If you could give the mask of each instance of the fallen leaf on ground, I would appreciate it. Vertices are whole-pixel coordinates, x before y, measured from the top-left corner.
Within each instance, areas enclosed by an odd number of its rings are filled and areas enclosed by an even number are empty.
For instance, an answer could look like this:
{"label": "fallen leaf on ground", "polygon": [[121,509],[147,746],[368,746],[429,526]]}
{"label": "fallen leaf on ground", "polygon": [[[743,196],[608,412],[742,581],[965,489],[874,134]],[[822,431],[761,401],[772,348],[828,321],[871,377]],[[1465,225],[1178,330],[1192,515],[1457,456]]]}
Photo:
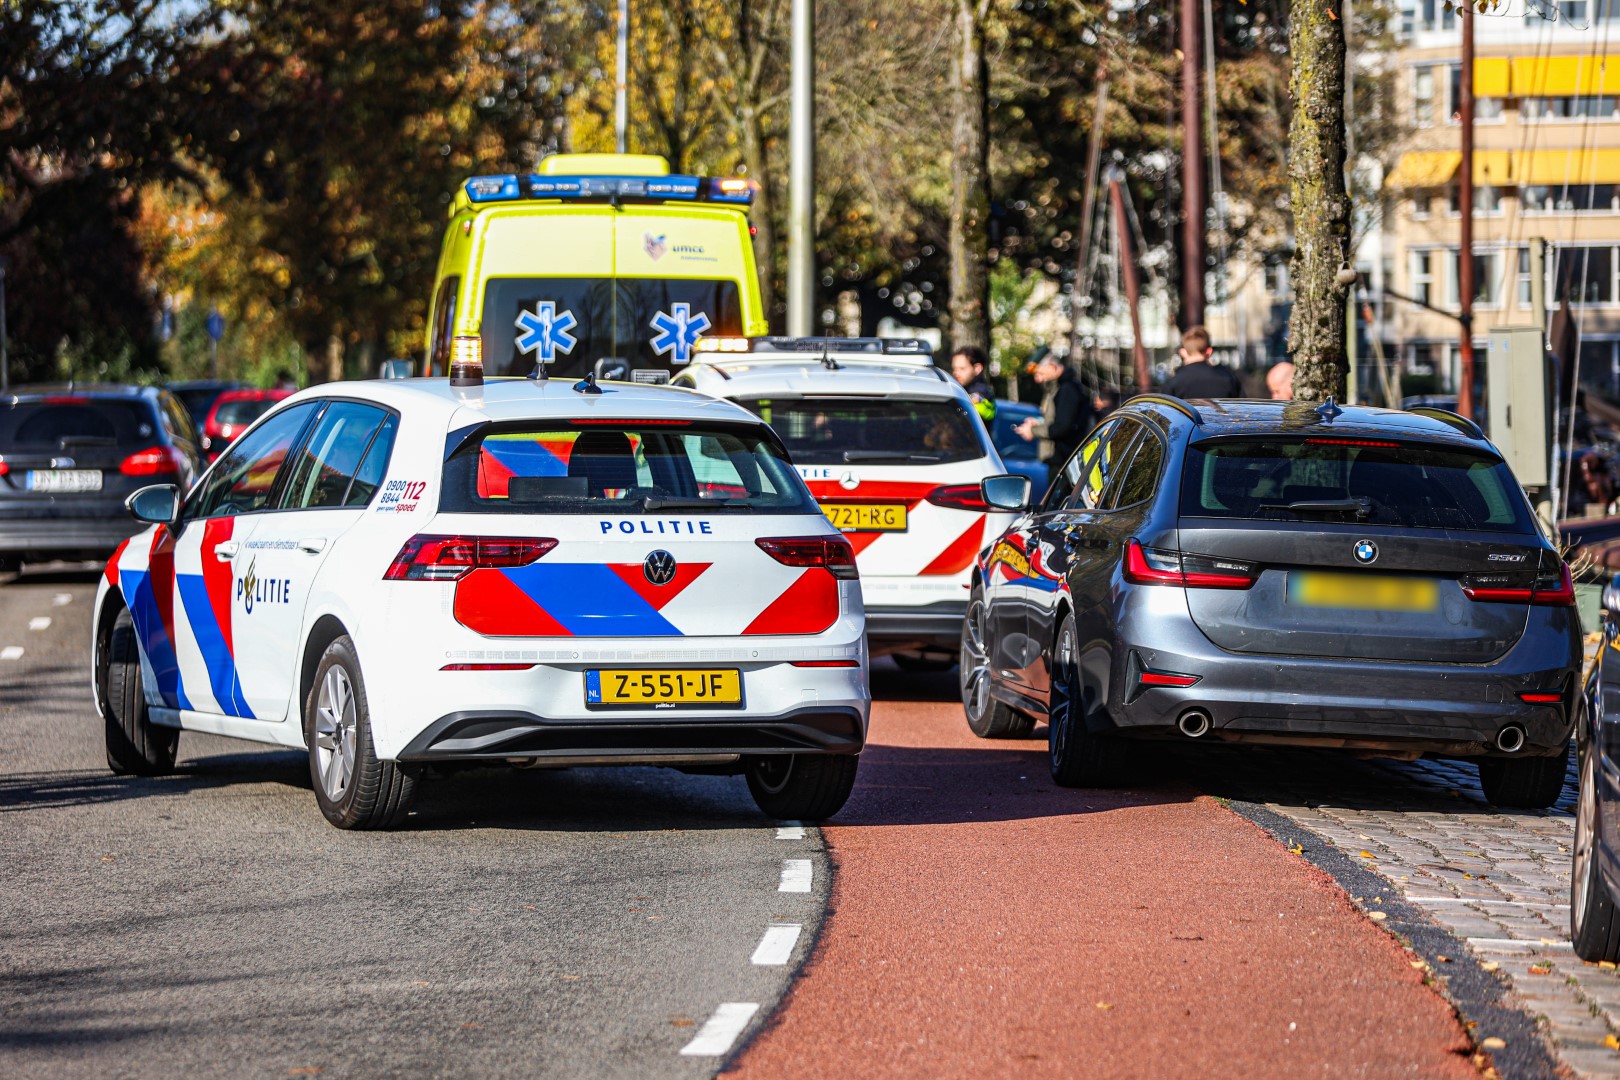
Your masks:
{"label": "fallen leaf on ground", "polygon": [[1553,970],[1553,965],[1549,963],[1538,963],[1530,966],[1528,970],[1530,974],[1537,975],[1544,975],[1551,974]]}
{"label": "fallen leaf on ground", "polygon": [[1492,961],[1485,961],[1480,964],[1481,969],[1487,972],[1495,972],[1499,967],[1498,962]]}
{"label": "fallen leaf on ground", "polygon": [[1507,1045],[1506,1041],[1499,1037],[1492,1036],[1482,1040],[1480,1045],[1484,1049],[1491,1051],[1505,1049]]}
{"label": "fallen leaf on ground", "polygon": [[1375,857],[1373,854],[1365,850],[1363,850],[1359,853],[1361,858],[1368,859],[1374,859]]}
{"label": "fallen leaf on ground", "polygon": [[1615,1050],[1620,1051],[1620,1039],[1611,1033],[1604,1039],[1604,1045],[1608,1048]]}
{"label": "fallen leaf on ground", "polygon": [[1114,1008],[1113,1004],[1100,1001],[1096,1003],[1096,1008],[1103,1010],[1110,1010]]}
{"label": "fallen leaf on ground", "polygon": [[1617,966],[1616,963],[1609,961],[1599,961],[1598,966],[1606,969],[1615,970]]}
{"label": "fallen leaf on ground", "polygon": [[1387,919],[1387,913],[1380,911],[1368,912],[1368,917],[1373,920],[1380,921]]}

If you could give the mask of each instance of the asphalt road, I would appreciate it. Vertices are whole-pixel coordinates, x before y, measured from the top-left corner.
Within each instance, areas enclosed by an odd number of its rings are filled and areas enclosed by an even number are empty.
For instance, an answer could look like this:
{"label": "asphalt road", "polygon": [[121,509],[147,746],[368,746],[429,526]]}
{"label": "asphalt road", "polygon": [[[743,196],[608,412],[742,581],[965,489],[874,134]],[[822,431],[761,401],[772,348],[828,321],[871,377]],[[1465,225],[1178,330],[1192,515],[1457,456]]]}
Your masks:
{"label": "asphalt road", "polygon": [[[303,755],[190,733],[182,735],[179,775],[147,781],[108,773],[86,673],[95,572],[31,572],[0,586],[0,1064],[7,1076],[526,1076],[675,1077],[711,1075],[721,1057],[680,1054],[722,1003],[758,1004],[749,1029],[762,1024],[813,941],[825,911],[828,875],[819,833],[786,840],[758,813],[740,778],[686,776],[666,769],[472,770],[425,785],[407,829],[383,834],[345,833],[327,826],[316,808]],[[782,965],[750,962],[771,925],[802,927]],[[787,859],[809,860],[809,892],[779,892]]]}

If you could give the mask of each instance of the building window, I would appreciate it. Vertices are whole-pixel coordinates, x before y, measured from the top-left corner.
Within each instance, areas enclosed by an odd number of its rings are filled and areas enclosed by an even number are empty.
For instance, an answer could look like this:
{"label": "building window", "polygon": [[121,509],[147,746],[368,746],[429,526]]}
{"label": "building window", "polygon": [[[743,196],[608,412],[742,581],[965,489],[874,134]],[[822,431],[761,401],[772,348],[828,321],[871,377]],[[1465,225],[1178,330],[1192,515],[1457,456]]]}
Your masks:
{"label": "building window", "polygon": [[1520,308],[1527,309],[1532,305],[1532,281],[1530,251],[1528,247],[1519,247],[1517,251],[1516,264],[1516,296],[1517,304]]}
{"label": "building window", "polygon": [[1263,270],[1265,291],[1275,299],[1286,299],[1291,295],[1288,263],[1280,257],[1266,260]]}
{"label": "building window", "polygon": [[[1474,187],[1473,196],[1473,208],[1475,216],[1499,216],[1502,212],[1502,197],[1512,191],[1489,185],[1479,185]],[[1460,185],[1452,184],[1447,190],[1449,212],[1453,215],[1460,215]]]}
{"label": "building window", "polygon": [[1413,68],[1413,119],[1417,126],[1430,126],[1434,123],[1435,109],[1435,74],[1432,66],[1421,66]]}
{"label": "building window", "polygon": [[1426,251],[1416,251],[1411,253],[1411,286],[1414,299],[1424,304],[1433,304],[1432,252]]}
{"label": "building window", "polygon": [[1435,355],[1434,346],[1429,343],[1414,343],[1410,348],[1408,359],[1408,372],[1415,375],[1435,375]]}
{"label": "building window", "polygon": [[[1474,303],[1480,306],[1493,307],[1499,271],[1498,252],[1476,252],[1474,256]],[[1452,249],[1447,252],[1450,273],[1447,285],[1447,302],[1452,307],[1460,307],[1460,263],[1458,250]]]}
{"label": "building window", "polygon": [[[1552,21],[1569,23],[1576,28],[1584,27],[1588,21],[1589,0],[1527,0],[1525,17],[1527,24],[1533,26],[1540,21]],[[1616,17],[1612,12],[1606,12],[1607,17],[1612,18]]]}
{"label": "building window", "polygon": [[1620,99],[1613,95],[1582,95],[1578,96],[1546,96],[1524,97],[1521,102],[1521,118],[1526,121],[1615,120],[1620,106]]}
{"label": "building window", "polygon": [[1617,289],[1615,249],[1609,245],[1597,246],[1566,246],[1557,248],[1553,279],[1555,290],[1548,298],[1549,306],[1554,306],[1558,298],[1567,295],[1572,303],[1587,305],[1602,305],[1620,302],[1620,288]]}
{"label": "building window", "polygon": [[1522,209],[1526,214],[1547,213],[1620,213],[1620,184],[1574,184],[1567,187],[1560,185],[1530,185],[1522,189]]}

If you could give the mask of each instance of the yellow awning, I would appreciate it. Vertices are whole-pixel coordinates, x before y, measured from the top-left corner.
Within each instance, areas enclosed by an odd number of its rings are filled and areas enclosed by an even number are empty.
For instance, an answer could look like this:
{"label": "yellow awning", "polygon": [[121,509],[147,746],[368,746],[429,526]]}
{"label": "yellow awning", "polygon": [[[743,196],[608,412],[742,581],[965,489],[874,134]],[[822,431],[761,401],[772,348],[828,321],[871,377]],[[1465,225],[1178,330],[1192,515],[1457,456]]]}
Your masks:
{"label": "yellow awning", "polygon": [[1473,181],[1476,186],[1508,186],[1517,182],[1511,167],[1511,157],[1509,151],[1495,150],[1475,150],[1473,162]]}
{"label": "yellow awning", "polygon": [[1461,153],[1454,151],[1411,151],[1401,155],[1395,167],[1385,180],[1387,185],[1397,189],[1438,188],[1450,183],[1457,171],[1461,160]]}
{"label": "yellow awning", "polygon": [[1475,60],[1474,77],[1474,94],[1481,97],[1509,97],[1510,77],[1510,68],[1508,58],[1484,58]]}
{"label": "yellow awning", "polygon": [[[1533,57],[1516,57],[1511,60],[1511,91],[1514,96],[1531,97],[1620,94],[1620,63],[1611,63],[1601,56]],[[1478,66],[1476,62],[1476,92],[1480,94]]]}
{"label": "yellow awning", "polygon": [[1620,183],[1620,149],[1548,149],[1514,154],[1514,182],[1520,184],[1543,185],[1584,184],[1607,184]]}

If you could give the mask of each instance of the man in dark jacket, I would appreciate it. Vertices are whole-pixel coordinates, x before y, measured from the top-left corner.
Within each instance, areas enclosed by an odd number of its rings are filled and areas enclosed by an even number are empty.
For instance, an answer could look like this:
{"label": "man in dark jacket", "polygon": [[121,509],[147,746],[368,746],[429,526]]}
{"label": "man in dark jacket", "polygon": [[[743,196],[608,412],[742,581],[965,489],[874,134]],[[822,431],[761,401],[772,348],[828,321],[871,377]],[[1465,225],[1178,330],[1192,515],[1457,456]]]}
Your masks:
{"label": "man in dark jacket", "polygon": [[1043,392],[1041,404],[1042,420],[1028,419],[1013,429],[1025,440],[1040,439],[1040,459],[1053,468],[1061,467],[1078,447],[1091,426],[1091,403],[1079,380],[1062,358],[1048,351],[1034,366],[1033,375]]}
{"label": "man in dark jacket", "polygon": [[1210,335],[1204,326],[1194,326],[1184,334],[1179,354],[1182,360],[1181,366],[1161,388],[1162,393],[1183,399],[1243,397],[1244,395],[1239,375],[1231,369],[1209,361],[1212,354]]}

